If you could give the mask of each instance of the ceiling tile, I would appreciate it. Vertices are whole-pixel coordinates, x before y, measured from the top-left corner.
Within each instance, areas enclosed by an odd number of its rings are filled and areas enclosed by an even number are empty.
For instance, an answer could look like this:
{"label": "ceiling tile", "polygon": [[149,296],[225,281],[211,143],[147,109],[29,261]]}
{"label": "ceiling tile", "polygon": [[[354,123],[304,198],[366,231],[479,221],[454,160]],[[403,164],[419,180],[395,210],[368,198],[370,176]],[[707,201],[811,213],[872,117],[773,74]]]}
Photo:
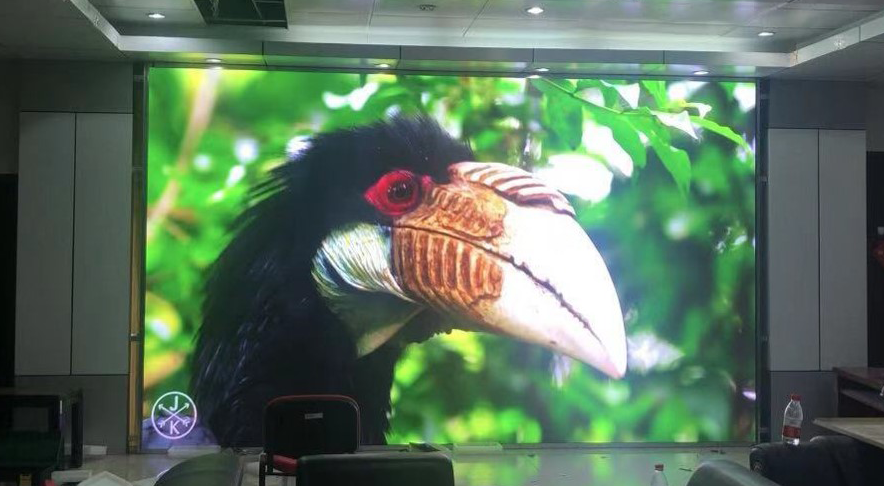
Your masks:
{"label": "ceiling tile", "polygon": [[374,4],[374,0],[287,0],[286,5],[287,13],[302,12],[325,12],[348,13],[370,13]]}
{"label": "ceiling tile", "polygon": [[104,7],[139,8],[150,9],[156,11],[163,11],[172,9],[187,10],[198,10],[193,0],[90,0],[90,3],[97,8]]}
{"label": "ceiling tile", "polygon": [[776,7],[776,4],[758,1],[716,1],[712,0],[651,2],[631,0],[616,2],[604,2],[596,4],[589,9],[588,18],[599,20],[607,20],[682,23],[714,23],[734,25],[744,24],[766,11]]}
{"label": "ceiling tile", "polygon": [[599,39],[628,38],[653,42],[655,38],[664,35],[675,35],[720,36],[731,30],[733,26],[710,24],[682,24],[639,22],[622,22],[616,21],[592,22],[572,20],[520,19],[488,19],[478,18],[466,34],[469,37],[482,37],[486,36],[501,37],[505,36],[521,39],[545,39],[561,37],[577,37],[587,39],[594,38]]}
{"label": "ceiling tile", "polygon": [[829,30],[825,29],[789,28],[780,28],[772,29],[775,33],[773,37],[760,38],[756,35],[763,29],[756,27],[737,27],[725,34],[726,37],[735,37],[753,39],[757,39],[762,42],[774,44],[786,41],[793,42],[803,42],[811,40],[826,34]]}
{"label": "ceiling tile", "polygon": [[529,19],[512,19],[484,18],[480,17],[474,21],[470,29],[467,33],[468,36],[478,31],[483,31],[518,36],[523,36],[527,34],[534,36],[538,35],[550,37],[554,37],[557,35],[565,35],[567,31],[580,30],[582,22],[575,20]]}
{"label": "ceiling tile", "polygon": [[843,26],[867,16],[867,12],[846,10],[825,10],[790,8],[780,8],[763,14],[746,25],[758,27],[773,28],[783,27],[823,29],[834,29]]}
{"label": "ceiling tile", "polygon": [[481,18],[511,18],[532,17],[525,12],[526,8],[535,5],[541,5],[545,10],[541,17],[551,19],[582,19],[598,21],[611,21],[670,22],[677,23],[700,22],[712,22],[735,25],[747,22],[759,14],[783,4],[784,0],[665,0],[659,1],[637,0],[560,0],[543,2],[539,0],[489,0],[488,4],[482,12]]}
{"label": "ceiling tile", "polygon": [[[375,14],[426,17],[476,17],[485,4],[487,0],[376,0],[373,12]],[[428,4],[436,5],[434,9],[430,11],[421,10],[419,6]]]}
{"label": "ceiling tile", "polygon": [[451,35],[462,36],[464,32],[470,25],[473,19],[469,17],[425,17],[382,15],[375,14],[371,16],[370,27],[372,32],[381,29],[387,30],[391,29],[395,30],[397,34],[404,34],[408,35],[419,34],[423,32],[436,34],[445,33]]}
{"label": "ceiling tile", "polygon": [[787,6],[790,7],[812,9],[835,10],[845,9],[846,10],[857,10],[871,12],[883,10],[884,6],[880,0],[830,0],[826,1],[814,0],[795,0]]}
{"label": "ceiling tile", "polygon": [[178,9],[174,10],[165,10],[162,12],[166,17],[161,20],[150,19],[147,15],[158,10],[151,8],[99,7],[99,11],[113,24],[122,23],[141,23],[157,25],[185,24],[192,25],[201,25],[205,24],[204,20],[199,11]]}
{"label": "ceiling tile", "polygon": [[[600,0],[557,0],[553,1],[533,0],[488,0],[479,17],[485,19],[522,19],[538,21],[549,20],[572,20],[583,19],[594,5],[601,3]],[[541,16],[535,16],[527,13],[526,8],[541,5],[545,10]]]}
{"label": "ceiling tile", "polygon": [[341,26],[364,27],[369,23],[369,12],[346,13],[326,12],[297,12],[288,14],[288,19],[289,25],[310,26]]}
{"label": "ceiling tile", "polygon": [[654,22],[634,22],[614,21],[612,22],[604,22],[601,26],[605,31],[620,32],[631,32],[650,35],[659,34],[702,35],[714,35],[718,36],[723,35],[732,29],[732,26],[720,24],[686,23],[685,24]]}
{"label": "ceiling tile", "polygon": [[815,58],[779,73],[776,77],[828,79],[844,79],[865,80],[869,79],[884,69],[884,44],[860,42],[842,50]]}

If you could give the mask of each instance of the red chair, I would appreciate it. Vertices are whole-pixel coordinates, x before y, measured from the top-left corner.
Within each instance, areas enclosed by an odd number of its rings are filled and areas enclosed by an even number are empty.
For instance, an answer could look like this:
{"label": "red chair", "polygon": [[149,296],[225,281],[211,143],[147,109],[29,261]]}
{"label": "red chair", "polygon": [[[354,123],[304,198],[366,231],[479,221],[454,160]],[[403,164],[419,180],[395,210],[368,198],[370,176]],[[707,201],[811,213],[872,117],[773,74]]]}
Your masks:
{"label": "red chair", "polygon": [[259,486],[265,486],[266,476],[295,476],[299,457],[307,455],[353,453],[358,448],[360,435],[359,410],[357,403],[349,397],[336,395],[306,395],[304,396],[284,396],[271,400],[266,406],[264,416],[264,452],[261,456],[259,466]]}

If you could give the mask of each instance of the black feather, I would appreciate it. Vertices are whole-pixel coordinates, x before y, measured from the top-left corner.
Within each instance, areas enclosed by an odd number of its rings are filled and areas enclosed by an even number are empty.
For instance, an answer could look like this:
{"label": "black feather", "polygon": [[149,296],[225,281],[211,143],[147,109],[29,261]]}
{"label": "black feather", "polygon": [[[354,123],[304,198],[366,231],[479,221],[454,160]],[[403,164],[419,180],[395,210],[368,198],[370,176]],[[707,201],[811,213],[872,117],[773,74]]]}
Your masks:
{"label": "black feather", "polygon": [[[430,176],[444,183],[450,163],[474,159],[471,150],[445,133],[435,122],[425,118],[396,118],[389,122],[325,133],[314,137],[308,149],[276,170],[270,178],[253,191],[253,204],[240,215],[235,228],[235,236],[211,268],[205,289],[203,321],[196,340],[191,388],[204,421],[222,446],[253,446],[262,444],[261,428],[263,409],[268,400],[282,395],[328,393],[348,395],[358,400],[362,415],[363,443],[383,443],[390,409],[389,395],[394,367],[405,341],[392,341],[359,360],[353,337],[317,294],[311,274],[312,259],[324,237],[335,228],[351,222],[383,220],[363,198],[363,192],[384,173],[399,168]],[[433,333],[410,331],[410,339],[424,339]]]}

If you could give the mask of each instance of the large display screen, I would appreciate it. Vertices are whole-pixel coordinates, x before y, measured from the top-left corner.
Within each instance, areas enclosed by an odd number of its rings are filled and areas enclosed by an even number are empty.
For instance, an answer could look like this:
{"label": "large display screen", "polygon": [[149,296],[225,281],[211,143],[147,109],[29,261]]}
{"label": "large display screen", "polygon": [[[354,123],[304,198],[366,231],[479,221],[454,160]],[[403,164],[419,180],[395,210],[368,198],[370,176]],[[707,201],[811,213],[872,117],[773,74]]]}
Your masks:
{"label": "large display screen", "polygon": [[755,440],[755,358],[755,84],[741,81],[648,79],[567,79],[551,76],[487,77],[211,69],[151,68],[149,82],[142,444],[146,450],[182,444],[261,445],[263,408],[273,397],[338,393],[359,403],[363,443],[705,442]]}

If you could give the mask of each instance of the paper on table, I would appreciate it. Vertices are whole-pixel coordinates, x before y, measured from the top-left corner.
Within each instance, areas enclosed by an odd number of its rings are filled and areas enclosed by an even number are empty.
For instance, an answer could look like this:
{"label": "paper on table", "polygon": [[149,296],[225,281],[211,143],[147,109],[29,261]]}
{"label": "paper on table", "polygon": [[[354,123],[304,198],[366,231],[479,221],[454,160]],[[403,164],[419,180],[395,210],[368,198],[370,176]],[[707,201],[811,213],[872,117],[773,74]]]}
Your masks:
{"label": "paper on table", "polygon": [[88,479],[80,483],[80,486],[133,486],[132,483],[109,472],[105,471],[91,477]]}

